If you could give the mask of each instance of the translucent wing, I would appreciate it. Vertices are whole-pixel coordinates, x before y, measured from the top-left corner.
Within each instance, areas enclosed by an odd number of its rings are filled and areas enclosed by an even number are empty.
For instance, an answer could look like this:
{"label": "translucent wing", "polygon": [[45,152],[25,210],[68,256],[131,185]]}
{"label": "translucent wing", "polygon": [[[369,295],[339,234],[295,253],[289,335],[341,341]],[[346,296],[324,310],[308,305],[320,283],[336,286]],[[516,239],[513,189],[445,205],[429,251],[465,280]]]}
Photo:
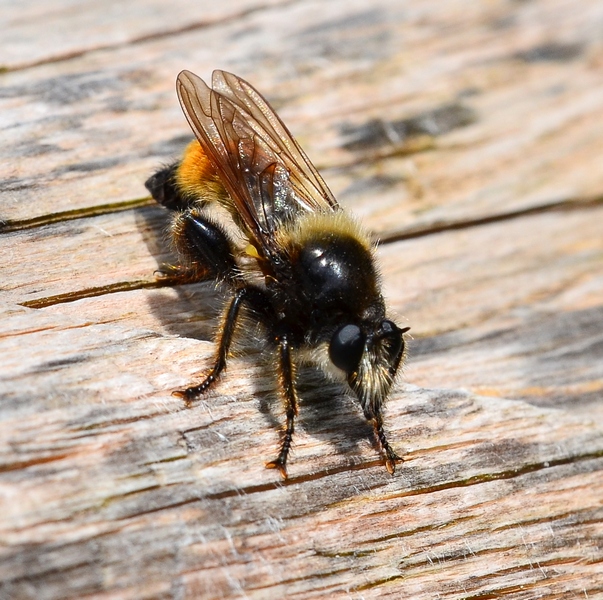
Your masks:
{"label": "translucent wing", "polygon": [[293,219],[304,211],[334,211],[339,209],[337,202],[321,177],[299,145],[267,102],[250,84],[232,74],[214,70],[211,89],[199,77],[188,71],[182,71],[177,78],[177,91],[185,116],[206,153],[214,164],[233,202],[234,208],[247,233],[269,257],[277,249],[274,234],[282,222]]}

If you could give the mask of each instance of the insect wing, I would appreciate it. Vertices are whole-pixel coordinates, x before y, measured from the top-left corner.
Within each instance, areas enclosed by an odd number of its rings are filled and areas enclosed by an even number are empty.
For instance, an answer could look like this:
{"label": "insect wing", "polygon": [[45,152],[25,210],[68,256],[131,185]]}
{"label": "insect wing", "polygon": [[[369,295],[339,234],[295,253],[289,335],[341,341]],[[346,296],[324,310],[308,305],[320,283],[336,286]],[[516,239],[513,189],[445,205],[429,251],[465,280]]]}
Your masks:
{"label": "insect wing", "polygon": [[215,71],[212,80],[213,89],[226,97],[243,112],[247,112],[249,119],[248,124],[281,160],[283,164],[288,170],[291,184],[301,202],[306,204],[310,210],[338,209],[338,204],[322,178],[305,153],[269,104],[249,83],[228,72]]}
{"label": "insect wing", "polygon": [[249,234],[270,255],[274,249],[274,233],[282,221],[293,218],[302,211],[333,211],[339,208],[337,202],[317,171],[275,112],[257,91],[245,81],[225,71],[214,71],[211,89],[199,77],[188,71],[182,71],[177,80],[177,91],[185,115],[202,146],[215,165]]}

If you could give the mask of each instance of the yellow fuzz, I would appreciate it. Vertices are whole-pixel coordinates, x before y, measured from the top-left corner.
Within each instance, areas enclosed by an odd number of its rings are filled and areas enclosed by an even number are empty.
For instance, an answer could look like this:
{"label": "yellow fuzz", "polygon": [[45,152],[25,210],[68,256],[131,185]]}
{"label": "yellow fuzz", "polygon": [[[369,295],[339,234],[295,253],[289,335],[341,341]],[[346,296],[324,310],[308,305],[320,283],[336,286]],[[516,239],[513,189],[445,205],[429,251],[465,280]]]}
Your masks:
{"label": "yellow fuzz", "polygon": [[373,255],[373,246],[368,235],[361,227],[354,218],[340,209],[336,212],[310,212],[298,218],[292,226],[282,228],[277,234],[279,245],[285,248],[300,247],[317,238],[332,237],[351,237],[358,241],[369,253]]}

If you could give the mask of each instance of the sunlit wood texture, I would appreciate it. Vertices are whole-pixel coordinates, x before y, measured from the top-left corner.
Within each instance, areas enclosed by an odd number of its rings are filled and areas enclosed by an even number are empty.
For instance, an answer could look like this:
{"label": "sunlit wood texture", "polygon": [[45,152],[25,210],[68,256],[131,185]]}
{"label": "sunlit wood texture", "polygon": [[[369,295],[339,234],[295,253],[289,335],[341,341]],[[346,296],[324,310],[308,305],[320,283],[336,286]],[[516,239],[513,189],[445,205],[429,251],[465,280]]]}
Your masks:
{"label": "sunlit wood texture", "polygon": [[[603,5],[599,0],[510,2],[391,1],[308,2],[282,1],[4,2],[0,51],[1,197],[0,270],[0,599],[220,598],[354,598],[473,599],[594,598],[603,595]],[[270,358],[253,351],[231,360],[226,377],[194,409],[187,409],[170,391],[199,380],[210,362],[220,296],[211,283],[160,288],[153,271],[170,258],[164,238],[166,213],[149,200],[142,183],[153,170],[177,156],[190,136],[175,97],[174,79],[183,67],[208,78],[213,68],[226,68],[250,80],[270,99],[344,204],[379,237],[384,288],[398,323],[413,327],[407,366],[388,406],[386,424],[392,441],[406,459],[393,478],[382,467],[356,402],[312,372],[300,373],[301,412],[286,484],[262,465],[276,453],[283,412],[275,399]]]}

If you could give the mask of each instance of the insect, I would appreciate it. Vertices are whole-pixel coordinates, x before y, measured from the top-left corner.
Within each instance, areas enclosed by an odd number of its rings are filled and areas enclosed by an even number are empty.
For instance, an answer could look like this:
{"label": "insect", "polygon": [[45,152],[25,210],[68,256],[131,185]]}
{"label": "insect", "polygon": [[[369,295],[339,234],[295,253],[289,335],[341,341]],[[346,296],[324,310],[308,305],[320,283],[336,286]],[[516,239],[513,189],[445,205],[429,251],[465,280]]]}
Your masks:
{"label": "insect", "polygon": [[[365,416],[372,426],[387,469],[392,475],[400,458],[388,442],[383,425],[383,407],[403,358],[405,346],[403,334],[410,328],[401,328],[387,318],[372,244],[360,225],[342,210],[315,167],[266,100],[247,81],[219,69],[213,73],[211,87],[190,71],[183,71],[177,77],[177,93],[185,115],[197,139],[189,144],[181,160],[155,173],[145,185],[157,201],[174,212],[170,233],[181,263],[168,269],[167,275],[182,283],[211,278],[228,286],[230,294],[216,339],[215,361],[202,383],[174,393],[190,405],[213,385],[226,366],[229,349],[244,310],[260,323],[275,358],[279,391],[284,404],[286,421],[277,458],[265,464],[287,478],[287,461],[292,442],[299,402],[296,381],[297,365],[309,361],[348,384],[359,401]],[[214,202],[225,208],[244,237],[245,245],[237,244],[224,226],[207,213]]]}

